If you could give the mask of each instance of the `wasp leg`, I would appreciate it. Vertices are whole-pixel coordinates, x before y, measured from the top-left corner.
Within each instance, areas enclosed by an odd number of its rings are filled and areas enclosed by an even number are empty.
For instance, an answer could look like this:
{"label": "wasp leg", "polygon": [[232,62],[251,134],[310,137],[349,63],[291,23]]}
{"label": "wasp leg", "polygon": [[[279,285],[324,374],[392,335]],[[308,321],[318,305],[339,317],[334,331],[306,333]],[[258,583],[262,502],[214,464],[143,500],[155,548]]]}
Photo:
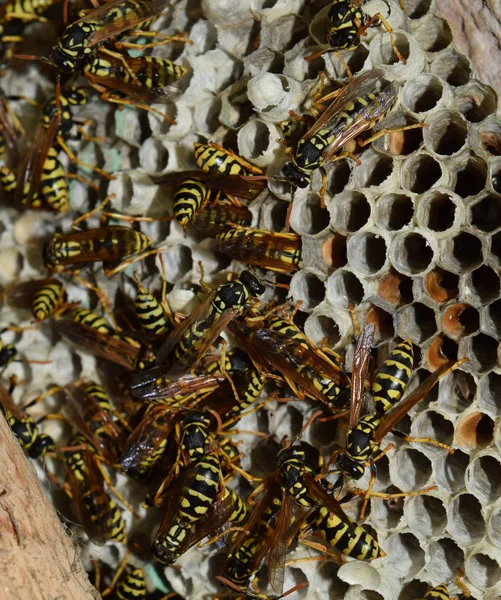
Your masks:
{"label": "wasp leg", "polygon": [[74,163],[83,168],[89,169],[110,180],[115,178],[114,176],[101,169],[90,164],[80,160],[76,156],[66,144],[62,138],[58,137],[57,142],[58,144],[67,155],[70,160]]}
{"label": "wasp leg", "polygon": [[168,44],[175,42],[182,42],[191,45],[194,43],[188,38],[186,33],[170,36],[165,35],[155,31],[148,31],[137,30],[128,32],[128,37],[142,37],[161,38],[161,41],[146,44],[127,42],[116,42],[114,46],[118,49],[134,49],[142,51],[146,49]]}
{"label": "wasp leg", "polygon": [[419,123],[397,128],[391,129],[382,129],[372,136],[366,139],[359,142],[358,141],[359,145],[363,147],[376,140],[384,135],[403,131],[420,128],[428,127],[428,123]]}
{"label": "wasp leg", "polygon": [[393,50],[399,61],[400,61],[406,65],[407,61],[402,55],[398,49],[394,37],[393,30],[387,20],[383,17],[381,13],[375,13],[369,20],[358,32],[356,36],[361,37],[365,33],[368,28],[378,21],[379,21],[384,28],[390,36],[391,43]]}
{"label": "wasp leg", "polygon": [[392,430],[391,433],[397,437],[408,442],[428,443],[447,450],[450,454],[454,454],[454,449],[448,445],[444,443],[439,442],[428,437],[418,438],[409,436],[397,430]]}

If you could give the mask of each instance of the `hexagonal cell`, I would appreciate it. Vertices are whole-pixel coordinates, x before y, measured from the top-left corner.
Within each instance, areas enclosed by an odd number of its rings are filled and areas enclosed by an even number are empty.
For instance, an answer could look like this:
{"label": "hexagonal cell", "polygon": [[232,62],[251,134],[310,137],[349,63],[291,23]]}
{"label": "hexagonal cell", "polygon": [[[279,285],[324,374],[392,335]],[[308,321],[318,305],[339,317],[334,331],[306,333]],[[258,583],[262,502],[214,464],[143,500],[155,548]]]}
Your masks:
{"label": "hexagonal cell", "polygon": [[322,247],[322,255],[326,264],[332,269],[336,269],[345,266],[347,262],[347,241],[345,236],[338,234],[334,234],[333,236],[328,238]]}
{"label": "hexagonal cell", "polygon": [[434,474],[434,480],[439,487],[449,493],[454,494],[465,487],[465,483],[464,479],[466,469],[469,463],[469,456],[459,449],[456,449],[454,454],[443,454],[436,459],[433,464]]}
{"label": "hexagonal cell", "polygon": [[407,518],[409,528],[414,535],[419,539],[427,539],[441,535],[445,528],[447,521],[445,508],[441,499],[430,495],[420,495],[409,498],[404,507],[404,513]]}
{"label": "hexagonal cell", "polygon": [[416,302],[399,311],[398,320],[399,335],[404,338],[410,338],[415,342],[421,344],[435,334],[437,330],[436,320],[434,311],[430,308],[420,303]]}
{"label": "hexagonal cell", "polygon": [[429,589],[429,585],[425,582],[414,579],[404,584],[400,593],[398,596],[398,600],[413,600],[424,597]]}
{"label": "hexagonal cell", "polygon": [[501,415],[501,375],[493,372],[481,378],[478,386],[479,390],[478,396],[479,400],[479,407],[488,412],[495,417]]}
{"label": "hexagonal cell", "polygon": [[462,88],[457,97],[456,103],[459,110],[468,121],[475,123],[480,122],[490,115],[495,113],[497,108],[497,99],[496,92],[490,86],[483,84],[476,80],[472,80]]}
{"label": "hexagonal cell", "polygon": [[393,173],[393,169],[394,167],[392,158],[389,156],[380,154],[373,151],[371,153],[366,152],[365,162],[355,168],[354,175],[357,185],[362,188],[365,187],[379,186],[389,178]]}
{"label": "hexagonal cell", "polygon": [[430,9],[433,0],[403,0],[403,4],[405,8],[407,16],[411,19],[419,19],[426,15]]}
{"label": "hexagonal cell", "polygon": [[490,504],[495,501],[500,497],[501,487],[501,464],[498,459],[490,454],[485,454],[473,457],[467,469],[465,478],[467,490],[474,495],[483,504]]}
{"label": "hexagonal cell", "polygon": [[498,341],[482,333],[480,333],[471,339],[471,355],[472,368],[477,368],[481,372],[485,372],[490,370],[496,366],[497,362]]}
{"label": "hexagonal cell", "polygon": [[290,219],[291,227],[298,233],[302,235],[314,235],[324,230],[329,224],[329,214],[326,208],[322,208],[318,195],[314,194],[309,194],[304,198],[296,198],[294,201]]}
{"label": "hexagonal cell", "polygon": [[469,287],[468,291],[472,298],[478,302],[482,306],[498,298],[500,293],[500,284],[499,277],[495,271],[486,265],[482,265],[482,266],[470,273],[465,279],[465,284]]}
{"label": "hexagonal cell", "polygon": [[328,174],[326,192],[326,198],[330,198],[342,192],[350,179],[351,173],[351,164],[347,159],[344,159],[333,162]]}
{"label": "hexagonal cell", "polygon": [[312,342],[316,344],[324,343],[331,348],[335,347],[340,341],[342,336],[339,324],[331,318],[325,315],[320,315],[316,316],[310,316],[305,323],[305,333]]}
{"label": "hexagonal cell", "polygon": [[449,305],[445,310],[442,317],[442,323],[444,331],[454,339],[459,339],[477,332],[479,328],[480,320],[478,311],[467,304],[463,303],[456,303],[458,304]]}
{"label": "hexagonal cell", "polygon": [[364,289],[362,284],[354,273],[345,269],[339,269],[329,277],[326,283],[327,297],[332,304],[347,307],[350,305],[356,306],[360,304],[364,297]]}
{"label": "hexagonal cell", "polygon": [[449,46],[452,41],[452,32],[448,23],[444,20],[433,15],[428,18],[423,20],[413,28],[413,34],[419,42],[421,48],[426,51],[432,53],[443,50]]}
{"label": "hexagonal cell", "polygon": [[403,232],[394,237],[390,252],[392,262],[395,268],[402,273],[406,275],[415,275],[423,272],[427,270],[432,266],[435,259],[435,251],[434,246],[427,237],[417,232]]}
{"label": "hexagonal cell", "polygon": [[441,79],[436,76],[426,73],[421,73],[406,82],[402,94],[402,103],[407,109],[415,113],[425,113],[435,108],[440,103],[443,98],[444,92],[444,85]]}
{"label": "hexagonal cell", "polygon": [[464,564],[464,552],[454,541],[445,537],[440,539],[432,541],[428,547],[429,559],[427,566],[428,571],[435,581],[453,581],[457,576],[458,569]]}
{"label": "hexagonal cell", "polygon": [[301,302],[301,310],[308,311],[312,310],[318,306],[324,299],[325,295],[325,284],[312,273],[302,270],[293,275],[290,285],[290,293],[295,303],[296,302]]}
{"label": "hexagonal cell", "polygon": [[375,204],[375,213],[374,217],[379,226],[390,231],[397,231],[402,229],[410,224],[414,213],[414,203],[411,197],[403,193],[393,193],[381,196]]}
{"label": "hexagonal cell", "polygon": [[366,232],[358,232],[349,239],[347,245],[347,254],[348,262],[354,270],[362,273],[368,275],[374,274],[381,270],[386,263],[387,251],[386,241],[383,237],[372,232],[364,231]]}
{"label": "hexagonal cell", "polygon": [[471,76],[471,66],[469,61],[466,56],[452,49],[442,52],[433,62],[430,68],[430,72],[436,75],[454,87],[463,85],[467,83]]}
{"label": "hexagonal cell", "polygon": [[491,444],[494,436],[494,423],[490,416],[484,413],[476,411],[460,417],[456,425],[456,443],[467,450],[482,448],[486,447]]}
{"label": "hexagonal cell", "polygon": [[432,190],[421,199],[417,213],[418,222],[425,227],[434,232],[443,232],[449,230],[456,224],[457,218],[458,207],[455,200],[447,193],[441,192],[437,190]]}
{"label": "hexagonal cell", "polygon": [[489,119],[479,127],[479,140],[482,150],[489,156],[501,156],[501,124],[496,120]]}
{"label": "hexagonal cell", "polygon": [[437,302],[443,302],[457,297],[459,293],[459,277],[454,274],[437,267],[425,275],[424,284],[425,290],[430,297]]}
{"label": "hexagonal cell", "polygon": [[413,301],[412,286],[412,279],[401,274],[391,269],[390,272],[382,277],[379,282],[378,293],[379,297],[396,307],[411,303]]}
{"label": "hexagonal cell", "polygon": [[454,187],[454,192],[464,198],[481,192],[486,187],[487,171],[487,164],[482,160],[477,158],[469,157],[466,163],[456,170],[456,183]]}
{"label": "hexagonal cell", "polygon": [[[379,36],[373,39],[369,47],[374,64],[378,66],[390,66],[398,64],[399,67],[402,64],[395,52],[389,36]],[[419,49],[415,41],[410,39],[407,35],[402,32],[393,32],[395,45],[403,57],[408,61],[412,51],[414,60],[417,59],[416,55]]]}
{"label": "hexagonal cell", "polygon": [[[406,491],[417,491],[425,487],[430,480],[432,472],[432,464],[429,458],[419,450],[406,445],[400,448],[390,463],[390,473],[392,482],[398,487]],[[400,431],[400,424],[398,428]]]}
{"label": "hexagonal cell", "polygon": [[454,540],[459,544],[463,546],[470,546],[480,541],[485,534],[485,522],[482,515],[482,507],[478,499],[471,494],[460,494],[453,499],[447,510],[448,522],[447,529]]}
{"label": "hexagonal cell", "polygon": [[409,191],[420,194],[432,188],[439,181],[442,176],[442,169],[439,163],[433,157],[428,154],[420,153],[410,157],[403,163],[401,172],[402,182],[402,186]]}
{"label": "hexagonal cell", "polygon": [[426,354],[426,358],[431,370],[435,370],[450,360],[455,361],[457,360],[459,347],[457,343],[443,334],[439,334],[432,342],[428,348]]}
{"label": "hexagonal cell", "polygon": [[471,374],[456,368],[442,385],[447,386],[445,393],[440,395],[439,404],[444,407],[447,411],[451,412],[462,413],[472,404],[475,398],[477,390],[477,385],[475,380]]}
{"label": "hexagonal cell", "polygon": [[488,518],[487,527],[487,532],[488,538],[491,543],[498,548],[501,548],[501,507],[499,507],[494,509],[491,513]]}
{"label": "hexagonal cell", "polygon": [[445,240],[443,248],[443,255],[442,259],[450,264],[450,268],[454,268],[460,273],[473,268],[482,264],[483,260],[482,253],[482,244],[480,239],[476,236],[466,232],[461,232],[453,238]]}
{"label": "hexagonal cell", "polygon": [[473,553],[465,559],[465,575],[469,578],[473,585],[482,590],[485,590],[492,587],[500,581],[501,577],[501,566],[496,560],[487,554],[478,552],[479,553]]}
{"label": "hexagonal cell", "polygon": [[[376,497],[371,499],[371,522],[378,527],[382,527],[387,530],[396,528],[399,524],[403,515],[403,507],[404,503],[403,498],[399,497],[385,499]],[[390,486],[381,490],[381,493],[396,494],[400,494],[403,492],[394,486]]]}
{"label": "hexagonal cell", "polygon": [[482,231],[491,232],[497,229],[501,226],[501,196],[493,193],[486,193],[476,202],[471,207],[471,223]]}
{"label": "hexagonal cell", "polygon": [[191,248],[184,245],[175,245],[167,251],[162,254],[165,270],[165,277],[167,281],[174,283],[187,275],[193,269],[193,261]]}
{"label": "hexagonal cell", "polygon": [[[416,438],[428,438],[433,441],[449,446],[451,445],[454,437],[454,427],[451,421],[438,412],[433,410],[426,410],[417,416],[414,420],[411,432]],[[427,452],[430,452],[436,455],[443,450],[431,443],[425,446]]]}
{"label": "hexagonal cell", "polygon": [[415,575],[424,567],[425,561],[424,551],[421,547],[417,538],[410,533],[399,533],[391,536],[386,540],[385,549],[387,555],[385,559],[385,567],[386,567],[400,577],[411,577]]}
{"label": "hexagonal cell", "polygon": [[455,112],[445,109],[434,112],[428,119],[429,126],[424,133],[424,143],[437,154],[441,156],[451,156],[462,150],[466,143],[468,132],[467,124],[463,118]]}
{"label": "hexagonal cell", "polygon": [[389,115],[378,128],[382,131],[386,131],[386,135],[380,137],[373,142],[373,147],[376,149],[394,156],[405,156],[415,152],[421,146],[423,139],[423,130],[418,121],[402,113],[392,111]]}
{"label": "hexagonal cell", "polygon": [[371,207],[364,194],[356,191],[345,191],[337,196],[329,206],[329,208],[332,214],[331,223],[335,229],[345,232],[355,232],[362,228],[367,222],[371,213]]}
{"label": "hexagonal cell", "polygon": [[490,257],[493,261],[499,265],[501,265],[501,232],[493,234],[491,238]]}
{"label": "hexagonal cell", "polygon": [[395,334],[392,315],[383,309],[379,307],[371,305],[365,316],[365,324],[374,324],[375,328],[375,343],[379,343],[387,340],[393,338]]}

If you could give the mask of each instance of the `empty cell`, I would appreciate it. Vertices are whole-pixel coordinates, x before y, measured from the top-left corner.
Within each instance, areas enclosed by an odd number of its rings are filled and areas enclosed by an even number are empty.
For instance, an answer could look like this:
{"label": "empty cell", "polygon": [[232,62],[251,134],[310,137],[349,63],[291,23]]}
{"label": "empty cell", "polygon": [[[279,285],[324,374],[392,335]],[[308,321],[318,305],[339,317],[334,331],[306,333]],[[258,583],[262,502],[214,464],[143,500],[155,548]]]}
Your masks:
{"label": "empty cell", "polygon": [[443,50],[449,46],[452,41],[452,32],[448,23],[443,19],[439,18],[434,15],[430,15],[429,19],[424,19],[413,28],[413,34],[418,41],[422,49],[431,53],[437,52]]}
{"label": "empty cell", "polygon": [[423,216],[424,225],[429,229],[436,232],[442,232],[448,230],[454,225],[457,207],[455,203],[448,194],[437,192],[432,192],[429,196],[420,203],[420,212]]}
{"label": "empty cell", "polygon": [[470,157],[465,165],[459,168],[456,172],[456,183],[454,189],[455,193],[464,198],[481,192],[486,187],[487,173],[487,166],[483,160]]}
{"label": "empty cell", "polygon": [[477,332],[479,328],[479,324],[480,320],[478,311],[474,308],[464,303],[456,303],[458,304],[449,305],[445,310],[442,317],[443,330],[454,339],[459,339]]}
{"label": "empty cell", "polygon": [[456,102],[458,109],[469,122],[477,123],[482,121],[490,115],[495,113],[497,108],[497,96],[495,92],[491,87],[476,80],[471,80],[459,93]]}
{"label": "empty cell", "polygon": [[333,214],[331,222],[333,226],[336,230],[351,232],[355,232],[362,228],[367,222],[370,216],[371,210],[370,204],[364,194],[356,191],[346,191],[335,198],[333,203],[329,207]]}
{"label": "empty cell", "polygon": [[464,270],[475,267],[483,262],[482,255],[482,246],[481,241],[478,237],[466,232],[463,232],[453,238],[452,251],[452,255],[460,269]]}
{"label": "empty cell", "polygon": [[326,190],[326,197],[329,198],[342,192],[350,179],[351,171],[351,167],[350,163],[346,158],[338,161],[333,162],[328,174],[328,178]]}
{"label": "empty cell", "polygon": [[481,333],[472,338],[471,349],[472,354],[471,359],[477,362],[479,370],[483,372],[487,371],[495,367],[497,363],[497,359],[498,341],[482,333]]}
{"label": "empty cell", "polygon": [[[379,66],[390,66],[398,63],[402,64],[399,58],[395,53],[394,48],[388,35],[382,35],[372,41],[369,47],[372,57],[373,62]],[[413,58],[416,53],[416,47],[411,48],[410,38],[402,32],[394,32],[393,36],[395,44],[401,55],[407,60],[413,50]],[[414,46],[418,46],[417,45],[414,41]]]}
{"label": "empty cell", "polygon": [[301,302],[301,310],[308,311],[312,310],[318,306],[324,299],[325,295],[325,284],[313,274],[303,270],[302,270],[295,274],[290,284],[290,292],[295,303],[296,302]]}
{"label": "empty cell", "polygon": [[416,232],[398,234],[393,241],[391,249],[392,262],[396,269],[406,275],[415,275],[421,273],[429,268],[434,259],[434,251],[427,238]]}
{"label": "empty cell", "polygon": [[380,154],[374,154],[368,162],[359,167],[360,171],[356,173],[361,187],[365,187],[378,186],[388,179],[393,172],[393,161],[391,157]]}
{"label": "empty cell", "polygon": [[381,270],[386,261],[387,249],[386,242],[383,237],[372,232],[359,232],[354,235],[348,240],[347,249],[347,254],[348,262],[355,272],[359,271],[363,274],[370,275],[376,273]]}
{"label": "empty cell", "polygon": [[380,307],[371,305],[365,316],[365,323],[368,324],[372,323],[375,327],[375,343],[379,343],[385,341],[394,337],[395,333],[392,315]]}
{"label": "empty cell", "polygon": [[443,503],[439,498],[428,495],[421,495],[409,498],[404,508],[404,512],[408,523],[409,528],[413,534],[420,539],[427,539],[441,535],[445,528],[447,522],[446,513]]}
{"label": "empty cell", "polygon": [[494,434],[494,423],[490,416],[481,412],[472,412],[460,418],[456,424],[456,441],[458,445],[468,450],[482,448],[488,446],[492,442]]}
{"label": "empty cell", "polygon": [[491,232],[497,229],[501,226],[501,196],[493,193],[485,193],[471,208],[471,223],[481,231]]}
{"label": "empty cell", "polygon": [[501,126],[496,120],[488,120],[488,122],[481,126],[480,133],[480,144],[482,149],[490,156],[501,156]]}
{"label": "empty cell", "polygon": [[469,578],[473,585],[482,590],[490,588],[499,583],[501,576],[501,568],[497,561],[486,554],[480,553],[475,553],[466,558],[465,565],[465,575]]}
{"label": "empty cell", "polygon": [[[419,450],[412,448],[407,444],[398,451],[390,464],[391,481],[400,488],[406,491],[416,491],[425,487],[429,482],[432,472],[432,464],[429,458]],[[397,429],[400,430],[400,425],[397,425]]]}
{"label": "empty cell", "polygon": [[444,93],[443,82],[436,76],[426,73],[422,73],[406,82],[402,95],[402,104],[409,110],[416,113],[425,113],[435,108],[442,99]]}
{"label": "empty cell", "polygon": [[356,306],[361,303],[364,297],[364,289],[362,284],[354,273],[345,269],[341,269],[332,274],[327,281],[326,286],[328,299],[331,303],[345,307],[351,305]]}
{"label": "empty cell", "polygon": [[499,264],[501,263],[501,233],[499,232],[492,235],[491,240],[491,250],[490,254],[493,259]]}
{"label": "empty cell", "polygon": [[501,413],[501,375],[493,372],[492,372],[480,379],[479,386],[479,406],[487,411],[494,416],[499,416]]}
{"label": "empty cell", "polygon": [[290,220],[292,228],[298,233],[302,235],[314,235],[324,230],[329,224],[329,214],[326,208],[322,208],[319,196],[315,194],[308,194],[305,199],[294,199],[294,207],[292,211]]}
{"label": "empty cell", "polygon": [[405,189],[418,194],[422,193],[430,189],[438,182],[442,175],[442,170],[439,163],[430,155],[422,153],[411,157],[402,165],[402,184]]}
{"label": "empty cell", "polygon": [[430,297],[437,302],[443,302],[457,297],[459,293],[459,277],[455,274],[438,267],[426,274],[424,282],[425,290]]}
{"label": "empty cell", "polygon": [[415,575],[424,567],[425,561],[424,551],[421,547],[418,539],[412,533],[399,533],[391,536],[386,540],[384,547],[387,554],[385,558],[385,566],[400,577],[411,577]]}
{"label": "empty cell", "polygon": [[402,590],[400,592],[398,596],[398,600],[413,600],[424,597],[429,588],[428,584],[422,581],[416,580],[411,581],[403,584]]}
{"label": "empty cell", "polygon": [[486,454],[472,458],[468,467],[465,478],[467,490],[478,498],[484,504],[489,504],[495,501],[500,497],[501,489],[501,463],[493,456]]}
{"label": "empty cell", "polygon": [[450,156],[456,153],[462,149],[466,142],[468,131],[467,126],[461,116],[454,112],[447,110],[442,110],[435,113],[428,120],[429,126],[424,133],[424,140],[428,147],[432,148],[434,152],[442,156]]}
{"label": "empty cell", "polygon": [[270,196],[270,198],[263,202],[261,213],[262,224],[263,228],[272,231],[281,231],[285,225],[288,206],[286,202],[276,200],[275,198]]}
{"label": "empty cell", "polygon": [[399,327],[402,337],[409,337],[414,341],[421,344],[435,334],[437,330],[436,318],[433,310],[421,303],[416,302],[402,310],[399,316]]}
{"label": "empty cell", "polygon": [[[403,515],[404,502],[404,498],[398,497],[396,498],[387,498],[389,499],[375,498],[371,498],[371,520],[378,528],[382,527],[386,529],[395,529],[399,524]],[[379,490],[384,493],[395,494],[401,493],[400,489],[390,485],[389,487]]]}
{"label": "empty cell", "polygon": [[347,242],[346,237],[340,234],[335,234],[326,240],[322,247],[322,255],[326,264],[332,269],[336,269],[345,266],[347,262]]}
{"label": "empty cell", "polygon": [[177,245],[162,254],[165,268],[165,276],[167,281],[174,283],[187,275],[193,268],[192,250],[187,246],[181,245]]}
{"label": "empty cell", "polygon": [[[454,435],[454,427],[451,421],[447,419],[440,413],[433,410],[427,410],[417,416],[413,424],[412,434],[416,437],[423,438],[427,438],[449,446],[452,443]],[[427,444],[425,449],[432,451],[440,451],[437,447],[432,444]]]}
{"label": "empty cell", "polygon": [[477,297],[480,303],[485,304],[499,297],[500,290],[500,284],[499,277],[495,271],[489,267],[483,265],[471,273],[471,290]]}
{"label": "empty cell", "polygon": [[271,147],[273,147],[278,137],[275,129],[273,137],[271,137],[271,127],[267,124],[259,119],[252,119],[245,124],[238,132],[238,144],[239,150],[242,156],[247,159],[254,162],[268,153]]}
{"label": "empty cell", "polygon": [[430,72],[436,75],[454,87],[463,85],[467,83],[471,76],[471,67],[468,59],[462,54],[453,49],[442,52],[431,64]]}
{"label": "empty cell", "polygon": [[440,394],[439,404],[449,411],[453,411],[457,413],[462,413],[471,405],[475,398],[477,387],[475,380],[471,374],[456,368],[443,384],[446,393]]}
{"label": "empty cell", "polygon": [[430,576],[436,581],[453,581],[457,576],[457,572],[458,568],[462,568],[464,564],[464,552],[453,540],[447,537],[443,537],[430,543],[428,547],[429,559],[427,563],[427,570]]}
{"label": "empty cell", "polygon": [[377,200],[376,205],[375,218],[380,226],[390,231],[397,231],[409,225],[414,214],[414,204],[412,198],[403,193],[393,193],[382,196]]}
{"label": "empty cell", "polygon": [[328,347],[333,348],[339,343],[341,337],[339,325],[331,318],[324,315],[314,316],[310,316],[305,323],[305,333],[310,338],[313,343],[318,344],[322,343]]}
{"label": "empty cell", "polygon": [[414,20],[419,19],[426,15],[430,9],[433,0],[403,0],[403,4],[405,8],[406,13],[409,18]]}
{"label": "empty cell", "polygon": [[457,496],[453,499],[447,510],[448,520],[448,530],[453,539],[460,545],[472,545],[480,541],[485,536],[485,523],[482,514],[482,507],[478,499],[471,494],[464,493]]}
{"label": "empty cell", "polygon": [[454,454],[443,454],[437,457],[433,464],[434,476],[434,480],[440,489],[442,489],[451,494],[455,494],[465,487],[465,472],[469,462],[469,456],[459,449],[455,449]]}

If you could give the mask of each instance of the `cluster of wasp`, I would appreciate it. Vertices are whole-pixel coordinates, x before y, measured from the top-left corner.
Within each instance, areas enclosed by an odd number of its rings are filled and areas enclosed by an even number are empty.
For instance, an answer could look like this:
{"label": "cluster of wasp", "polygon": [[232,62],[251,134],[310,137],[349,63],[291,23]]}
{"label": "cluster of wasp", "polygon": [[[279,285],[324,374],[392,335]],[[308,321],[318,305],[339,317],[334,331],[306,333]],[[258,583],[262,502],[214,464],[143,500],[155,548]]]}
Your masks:
{"label": "cluster of wasp", "polygon": [[[0,388],[4,416],[30,458],[62,459],[66,470],[64,485],[52,474],[54,482],[71,498],[74,516],[94,544],[122,543],[144,560],[171,566],[194,545],[218,543],[227,555],[218,578],[223,590],[218,597],[277,599],[301,590],[304,582],[283,593],[287,549],[302,545],[321,560],[378,560],[386,556],[376,538],[347,514],[342,506],[361,496],[360,521],[372,497],[394,498],[409,494],[372,491],[381,442],[390,431],[407,441],[413,439],[393,429],[433,386],[461,362],[445,364],[403,398],[414,367],[414,349],[409,339],[397,345],[378,369],[374,369],[373,325],[365,325],[359,332],[349,376],[339,356],[310,342],[295,321],[296,311],[286,304],[259,301],[269,288],[281,285],[268,280],[268,274],[286,276],[301,267],[301,237],[290,231],[287,217],[282,233],[252,228],[251,202],[266,188],[267,175],[232,151],[212,142],[195,144],[194,157],[199,170],[168,173],[156,181],[172,191],[173,220],[217,240],[220,251],[250,267],[214,289],[204,287],[198,307],[186,316],[172,313],[164,296],[160,300],[132,273],[138,289],[131,312],[122,307],[115,315],[106,296],[91,281],[94,265],[102,263],[105,276],[129,276],[129,265],[161,252],[128,216],[129,225],[110,224],[52,235],[41,251],[50,278],[17,284],[4,295],[16,307],[31,306],[36,322],[51,320],[57,333],[81,350],[99,357],[108,373],[104,387],[86,380],[44,392],[43,396],[59,394],[64,404],[63,413],[44,417],[58,419],[74,431],[65,446],[59,448],[28,412],[32,402],[22,408],[12,401],[13,382]],[[73,18],[71,2],[64,10],[64,27],[48,57],[41,60],[56,72],[56,95],[42,109],[39,125],[21,168],[0,167],[2,193],[20,209],[40,209],[63,213],[70,211],[69,176],[58,157],[63,151],[73,163],[110,180],[111,174],[79,160],[68,144],[88,135],[73,113],[74,107],[87,103],[87,91],[75,81],[80,76],[107,102],[148,110],[170,120],[152,105],[173,97],[188,70],[171,61],[146,54],[150,48],[169,43],[190,43],[184,34],[167,37],[147,29],[170,4],[167,0],[110,0]],[[311,114],[282,124],[289,159],[282,169],[282,180],[293,189],[309,186],[313,172],[346,154],[342,149],[354,139],[364,146],[386,131],[364,138],[392,108],[399,89],[384,80],[384,71],[376,68],[351,79],[344,87],[317,98]],[[294,439],[282,439],[270,473],[261,480],[241,467],[242,453],[233,439],[239,420],[270,402],[305,402],[313,411]],[[4,69],[16,58],[15,50],[31,22],[47,22],[58,9],[53,0],[10,0],[1,7],[0,50]],[[379,12],[369,20],[356,0],[333,0],[328,13],[327,51],[355,48],[368,26],[383,24],[392,37],[388,23]],[[161,523],[148,544],[129,540],[120,504],[137,518],[136,509],[113,487],[117,472],[141,483],[144,508],[161,513]],[[126,599],[179,597],[176,593],[147,592],[143,570],[124,563],[101,594]],[[326,457],[300,438],[314,421],[335,422],[347,421],[345,444]],[[10,103],[29,100],[4,95],[1,108],[2,154],[17,157],[17,138],[22,126]],[[67,301],[64,282],[68,279],[86,286],[102,305],[105,316]],[[368,490],[355,489],[350,482],[361,479],[368,467],[372,474]],[[445,583],[429,591],[425,598],[450,598]],[[4,366],[15,358],[15,347],[4,344],[0,356]],[[95,562],[95,580],[100,588],[107,567]],[[270,596],[256,589],[258,580],[279,595]],[[108,197],[90,210],[96,212],[113,199]],[[110,221],[123,218],[115,213],[103,213]],[[223,331],[234,345],[228,350]],[[366,395],[371,397],[371,408],[366,410]],[[397,60],[405,59],[394,45]]]}

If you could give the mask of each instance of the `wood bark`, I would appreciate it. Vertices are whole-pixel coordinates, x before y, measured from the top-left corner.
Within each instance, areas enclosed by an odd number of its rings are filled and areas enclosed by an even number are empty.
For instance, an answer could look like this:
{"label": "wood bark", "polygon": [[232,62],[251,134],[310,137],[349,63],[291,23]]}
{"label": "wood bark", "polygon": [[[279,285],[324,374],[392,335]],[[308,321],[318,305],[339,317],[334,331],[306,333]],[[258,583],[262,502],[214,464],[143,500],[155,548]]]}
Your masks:
{"label": "wood bark", "polygon": [[100,599],[99,595],[90,583],[79,559],[78,551],[73,545],[62,525],[51,503],[40,486],[37,475],[12,434],[2,414],[0,414],[0,527],[0,598],[8,600],[85,600]]}
{"label": "wood bark", "polygon": [[476,78],[482,82],[491,85],[501,96],[501,2],[497,0],[436,0],[437,14],[447,20],[453,32],[455,47],[461,52],[469,57],[473,65]]}

